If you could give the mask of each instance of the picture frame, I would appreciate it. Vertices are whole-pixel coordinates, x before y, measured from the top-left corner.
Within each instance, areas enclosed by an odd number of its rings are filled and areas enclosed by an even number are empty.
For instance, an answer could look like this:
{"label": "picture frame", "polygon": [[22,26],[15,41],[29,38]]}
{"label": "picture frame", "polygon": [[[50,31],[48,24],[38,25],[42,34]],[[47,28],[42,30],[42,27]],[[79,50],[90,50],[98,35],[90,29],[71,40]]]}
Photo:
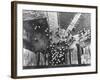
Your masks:
{"label": "picture frame", "polygon": [[12,1],[11,4],[11,77],[14,78],[26,78],[43,77],[58,76],[73,75],[88,74],[92,74],[97,73],[97,34],[98,36],[97,27],[97,6],[81,5],[66,4],[50,3],[31,2],[19,1]]}

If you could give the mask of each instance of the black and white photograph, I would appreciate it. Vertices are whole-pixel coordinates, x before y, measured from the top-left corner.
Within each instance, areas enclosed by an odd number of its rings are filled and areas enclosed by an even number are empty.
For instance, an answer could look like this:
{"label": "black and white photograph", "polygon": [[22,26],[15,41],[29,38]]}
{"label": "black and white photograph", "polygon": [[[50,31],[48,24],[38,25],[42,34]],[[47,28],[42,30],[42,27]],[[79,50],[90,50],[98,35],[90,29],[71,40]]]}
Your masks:
{"label": "black and white photograph", "polygon": [[64,66],[68,67],[81,66],[90,66],[91,64],[91,14],[89,13],[70,12],[53,12],[45,11],[27,10],[23,10],[23,67],[24,69],[28,68],[28,69],[32,68],[51,67]]}
{"label": "black and white photograph", "polygon": [[87,74],[96,73],[97,73],[97,8],[98,7],[94,6],[74,5],[45,3],[25,2],[18,2],[14,1],[16,2],[12,2],[12,16],[13,14],[12,21],[12,75],[14,78],[33,77],[58,76],[63,75]]}

